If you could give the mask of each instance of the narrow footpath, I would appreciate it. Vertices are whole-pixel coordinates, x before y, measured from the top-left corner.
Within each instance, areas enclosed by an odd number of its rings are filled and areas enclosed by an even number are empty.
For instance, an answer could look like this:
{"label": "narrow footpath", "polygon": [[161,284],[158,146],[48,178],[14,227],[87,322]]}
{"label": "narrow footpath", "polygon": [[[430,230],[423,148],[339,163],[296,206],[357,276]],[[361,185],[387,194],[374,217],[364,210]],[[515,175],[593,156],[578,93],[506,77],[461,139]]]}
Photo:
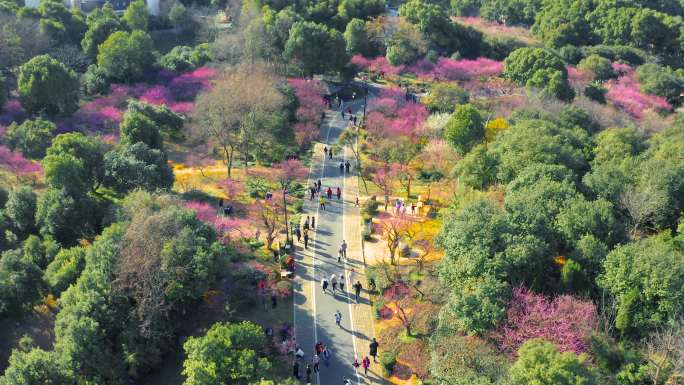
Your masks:
{"label": "narrow footpath", "polygon": [[[321,193],[325,198],[325,209],[319,207],[319,196],[310,201],[307,191],[303,220],[308,216],[315,219],[315,231],[310,232],[309,248],[305,250],[303,242],[296,242],[296,270],[294,283],[294,315],[296,338],[305,355],[300,365],[301,382],[306,383],[306,365],[311,362],[316,342],[324,343],[332,355],[327,365],[321,356],[319,373],[312,373],[311,384],[342,385],[345,378],[353,384],[383,384],[380,365],[372,360],[367,376],[362,367],[354,368],[353,364],[355,357],[360,363],[369,352],[369,344],[373,336],[372,314],[366,286],[363,261],[359,209],[355,204],[358,193],[358,180],[350,148],[333,154],[332,160],[324,155],[324,146],[330,149],[344,129],[348,128],[349,123],[346,111],[344,121],[339,111],[328,110],[321,128],[322,143],[316,145],[311,167],[308,186],[321,179]],[[321,281],[325,276],[330,282],[333,273],[339,281],[341,274],[344,278],[344,291],[337,290],[334,294],[329,286],[325,294],[322,290]],[[338,263],[338,251],[343,239],[347,244],[347,258]],[[363,288],[358,304],[355,298],[353,284],[361,281]],[[353,164],[349,173],[340,171],[340,164],[348,160]],[[354,113],[359,117],[363,108],[362,102],[356,102],[352,107]],[[342,316],[340,327],[336,325],[335,314],[338,310]],[[332,199],[328,200],[325,193],[329,186],[333,191]],[[338,200],[335,193],[338,186],[342,191],[342,199]],[[353,268],[355,276],[349,277]],[[350,106],[345,103],[345,110]]]}

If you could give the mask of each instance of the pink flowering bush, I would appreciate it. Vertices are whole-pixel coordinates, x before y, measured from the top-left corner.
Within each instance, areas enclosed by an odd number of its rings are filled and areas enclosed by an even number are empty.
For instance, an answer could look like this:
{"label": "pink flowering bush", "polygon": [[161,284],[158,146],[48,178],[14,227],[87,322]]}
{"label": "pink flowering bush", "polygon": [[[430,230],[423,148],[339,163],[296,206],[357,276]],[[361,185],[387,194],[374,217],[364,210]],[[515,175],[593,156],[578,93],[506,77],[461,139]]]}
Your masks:
{"label": "pink flowering bush", "polygon": [[593,80],[594,76],[590,71],[584,71],[575,67],[571,66],[565,66],[568,74],[568,79],[571,84],[576,85],[582,85],[587,83]]}
{"label": "pink flowering bush", "polygon": [[400,136],[405,136],[415,141],[423,131],[424,124],[429,114],[425,106],[421,104],[408,102],[406,100],[404,91],[396,87],[382,89],[378,98],[371,103],[370,108],[371,112],[367,116],[367,127],[370,134],[376,138],[386,138]]}
{"label": "pink flowering bush", "polygon": [[514,288],[512,297],[509,303],[506,319],[492,335],[492,337],[503,351],[514,354],[525,341],[534,338],[543,338],[552,342],[557,345],[561,352],[571,351],[577,354],[589,352],[589,338],[591,334],[598,326],[596,307],[591,301],[584,301],[568,295],[559,296],[551,300],[527,290],[522,287]]}
{"label": "pink flowering bush", "polygon": [[11,151],[8,147],[0,144],[0,166],[4,166],[18,176],[22,176],[35,173],[42,172],[42,168],[39,163],[24,158],[20,153]]}
{"label": "pink flowering bush", "polygon": [[217,72],[215,69],[207,67],[202,67],[195,70],[178,76],[171,80],[169,84],[169,89],[174,98],[178,101],[188,101],[193,99],[201,92],[207,90],[211,87],[211,80],[217,76]]}
{"label": "pink flowering bush", "polygon": [[615,107],[630,114],[633,117],[638,119],[642,118],[646,110],[665,111],[672,111],[672,105],[668,103],[666,99],[662,97],[641,92],[639,84],[635,78],[633,72],[630,71],[621,76],[616,80],[612,80],[606,83],[608,90],[606,95],[606,99],[612,102]]}
{"label": "pink flowering bush", "polygon": [[194,211],[198,219],[213,226],[221,240],[225,242],[229,240],[228,238],[231,233],[236,232],[242,236],[246,236],[243,232],[247,230],[247,221],[240,218],[219,216],[216,209],[211,205],[207,203],[195,201],[185,201],[185,207]]}
{"label": "pink flowering bush", "polygon": [[11,99],[6,102],[4,107],[0,113],[0,124],[8,125],[13,122],[21,123],[26,119],[27,115],[20,102],[16,99]]}
{"label": "pink flowering bush", "polygon": [[161,105],[161,104],[170,105],[173,101],[171,93],[167,87],[159,85],[151,87],[147,90],[140,96],[140,100],[150,104]]}
{"label": "pink flowering bush", "polygon": [[491,77],[500,75],[503,70],[503,62],[481,57],[473,60],[464,59],[458,60],[440,57],[435,65],[426,61],[419,61],[411,67],[411,71],[420,77],[431,79],[450,80],[466,80],[483,77]]}
{"label": "pink flowering bush", "polygon": [[297,121],[293,128],[295,140],[299,145],[303,147],[312,141],[318,138],[320,121],[325,108],[325,104],[322,97],[323,89],[318,81],[301,78],[293,78],[288,81],[294,90],[300,105],[296,110],[295,114]]}
{"label": "pink flowering bush", "polygon": [[362,56],[357,54],[352,57],[351,62],[353,64],[360,68],[361,70],[371,72],[378,74],[389,75],[396,75],[402,73],[407,67],[403,65],[395,66],[391,65],[384,56],[379,56],[372,59],[368,59]]}

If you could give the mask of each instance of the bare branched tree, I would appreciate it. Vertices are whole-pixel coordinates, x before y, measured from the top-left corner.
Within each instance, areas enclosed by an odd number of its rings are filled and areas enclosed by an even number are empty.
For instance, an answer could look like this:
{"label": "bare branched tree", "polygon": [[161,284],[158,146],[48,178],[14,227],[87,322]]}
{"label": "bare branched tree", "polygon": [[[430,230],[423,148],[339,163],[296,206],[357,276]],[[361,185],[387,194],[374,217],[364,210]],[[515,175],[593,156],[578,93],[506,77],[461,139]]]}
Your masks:
{"label": "bare branched tree", "polygon": [[278,79],[268,70],[259,64],[247,67],[239,67],[227,70],[216,82],[212,90],[201,95],[198,99],[194,121],[198,126],[198,130],[208,142],[213,143],[222,153],[223,161],[227,168],[227,174],[230,179],[235,153],[239,151],[243,157],[245,169],[247,167],[250,154],[258,147],[272,140],[270,131],[263,129],[264,117],[279,110],[284,102],[284,96],[277,90]]}
{"label": "bare branched tree", "polygon": [[684,318],[674,324],[653,332],[646,341],[646,348],[650,365],[648,374],[654,385],[664,382],[675,384],[684,377]]}

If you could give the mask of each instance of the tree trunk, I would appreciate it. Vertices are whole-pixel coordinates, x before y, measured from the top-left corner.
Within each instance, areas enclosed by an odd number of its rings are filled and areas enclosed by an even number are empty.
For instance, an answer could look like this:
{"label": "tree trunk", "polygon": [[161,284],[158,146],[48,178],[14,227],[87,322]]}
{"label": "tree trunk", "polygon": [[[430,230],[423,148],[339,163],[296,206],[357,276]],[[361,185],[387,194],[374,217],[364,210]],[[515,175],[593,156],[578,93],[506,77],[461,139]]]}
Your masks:
{"label": "tree trunk", "polygon": [[412,177],[409,174],[406,187],[407,196],[405,197],[408,199],[410,199],[410,197]]}
{"label": "tree trunk", "polygon": [[223,147],[225,162],[227,169],[227,175],[228,179],[232,179],[231,170],[232,172],[233,152],[234,150],[232,146],[226,146],[224,145]]}
{"label": "tree trunk", "polygon": [[283,197],[284,213],[285,228],[286,236],[286,243],[289,243],[289,231],[288,214],[287,209],[286,190],[286,186],[282,186]]}

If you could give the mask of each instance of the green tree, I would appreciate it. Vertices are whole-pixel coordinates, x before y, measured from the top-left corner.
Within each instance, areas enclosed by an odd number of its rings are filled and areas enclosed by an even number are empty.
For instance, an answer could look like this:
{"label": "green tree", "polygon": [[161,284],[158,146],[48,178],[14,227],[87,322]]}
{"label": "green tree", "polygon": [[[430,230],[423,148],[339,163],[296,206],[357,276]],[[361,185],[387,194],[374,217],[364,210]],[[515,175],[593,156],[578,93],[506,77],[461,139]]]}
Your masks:
{"label": "green tree", "polygon": [[147,7],[144,0],[135,0],[131,2],[122,16],[121,19],[128,27],[131,30],[139,30],[146,31],[148,27],[148,20],[149,16]]}
{"label": "green tree", "polygon": [[120,130],[121,142],[127,144],[132,144],[141,142],[153,149],[163,150],[163,142],[158,128],[154,121],[141,111],[134,109],[129,109],[124,116],[120,126]]}
{"label": "green tree", "polygon": [[510,181],[528,165],[535,163],[563,165],[581,176],[588,168],[586,154],[589,150],[589,135],[581,128],[566,129],[544,120],[522,120],[499,134],[489,148],[492,155],[498,159],[499,167],[498,180],[506,182]]}
{"label": "green tree", "polygon": [[480,9],[480,13],[482,17],[488,20],[500,22],[509,25],[520,25],[529,26],[533,24],[535,19],[536,14],[541,7],[543,1],[539,0],[483,0],[482,5]]}
{"label": "green tree", "polygon": [[22,251],[25,259],[37,265],[40,269],[44,269],[53,259],[59,250],[60,249],[60,245],[50,237],[47,237],[43,240],[39,237],[35,235],[31,235],[22,243]]}
{"label": "green tree", "polygon": [[113,9],[110,3],[106,2],[102,8],[98,8],[89,14],[87,18],[88,29],[81,43],[84,51],[92,57],[96,57],[98,53],[98,49],[99,45],[106,41],[109,36],[113,33],[124,29]]}
{"label": "green tree", "polygon": [[110,92],[111,86],[105,72],[96,65],[90,65],[82,76],[81,79],[81,85],[85,94],[93,96],[98,95],[105,95]]}
{"label": "green tree", "polygon": [[86,136],[80,133],[74,132],[58,135],[53,141],[47,152],[47,156],[42,160],[46,181],[52,187],[58,189],[65,188],[73,193],[70,195],[81,195],[89,191],[95,192],[102,182],[104,173],[103,164],[103,158],[107,148],[106,144],[96,137]]}
{"label": "green tree", "polygon": [[612,66],[612,64],[610,60],[595,54],[591,54],[580,61],[577,67],[582,70],[588,70],[594,73],[597,80],[604,81],[609,79],[615,76]]}
{"label": "green tree", "polygon": [[339,71],[346,63],[348,59],[345,47],[345,41],[341,33],[324,25],[308,21],[298,21],[293,24],[290,30],[289,37],[285,45],[284,56],[287,60],[293,60],[300,66],[305,74],[310,75],[317,73],[323,73],[329,71]]}
{"label": "green tree", "polygon": [[469,16],[478,16],[482,0],[451,0],[451,8],[452,12],[458,16],[468,17]]}
{"label": "green tree", "polygon": [[16,186],[11,190],[6,204],[4,209],[4,213],[18,231],[22,234],[27,235],[34,231],[35,227],[36,196],[31,187],[27,186]]}
{"label": "green tree", "polygon": [[359,19],[365,20],[379,15],[385,12],[385,0],[341,0],[338,7],[339,15],[346,20]]}
{"label": "green tree", "polygon": [[39,267],[33,263],[25,259],[19,250],[5,251],[0,258],[0,315],[6,316],[30,309],[42,296],[44,284],[42,280],[42,273]]}
{"label": "green tree", "polygon": [[56,128],[55,124],[48,120],[39,117],[34,120],[27,120],[20,124],[12,123],[7,129],[5,136],[5,141],[10,148],[21,151],[27,158],[34,159],[40,159],[44,157],[47,149],[50,145],[52,140],[53,134]]}
{"label": "green tree", "polygon": [[[182,135],[182,130],[184,122],[184,118],[180,115],[174,112],[165,105],[161,105],[157,106],[140,101],[130,100],[127,111],[123,118],[125,122],[127,117],[144,117],[152,121],[155,127],[153,127],[158,133],[146,132],[152,128],[145,127],[144,122],[141,127],[124,127],[123,121],[120,128],[122,138],[126,137],[129,142],[141,141],[146,142],[149,146],[162,149],[162,142],[158,142],[156,137],[160,135],[167,139],[180,139]],[[134,122],[129,122],[132,126]],[[141,136],[137,140],[136,136]]]}
{"label": "green tree", "polygon": [[167,157],[164,151],[152,148],[142,142],[131,144],[124,144],[104,155],[104,184],[121,193],[127,192],[136,188],[141,188],[149,190],[168,189],[173,185],[174,179],[173,173],[167,162]]}
{"label": "green tree", "polygon": [[471,28],[451,21],[448,16],[445,9],[438,5],[420,0],[412,0],[402,4],[399,11],[400,16],[404,17],[411,23],[416,25],[429,42],[433,45],[449,54],[458,51],[462,56],[469,57],[474,57],[480,54],[480,50],[482,42],[482,34]]}
{"label": "green tree", "polygon": [[72,196],[66,190],[48,189],[38,200],[36,212],[36,222],[43,236],[51,236],[61,244],[67,246],[74,245],[79,238],[96,234],[99,227],[99,220],[102,216],[98,211],[97,204],[91,197],[78,195]]}
{"label": "green tree", "polygon": [[52,262],[46,267],[44,278],[52,294],[58,296],[71,285],[75,283],[85,266],[85,258],[86,250],[82,247],[77,246],[70,248],[64,248],[59,251]]}
{"label": "green tree", "polygon": [[78,79],[75,73],[63,64],[47,55],[41,55],[33,58],[20,67],[18,81],[18,92],[22,105],[31,113],[45,113],[52,116],[57,115],[69,116],[78,109],[79,87]]}
{"label": "green tree", "polygon": [[624,229],[621,225],[621,221],[617,218],[613,204],[608,201],[601,199],[593,201],[588,201],[582,197],[578,197],[567,203],[561,210],[556,220],[556,226],[563,235],[567,243],[572,244],[588,234],[593,235],[608,245],[611,246],[624,239]]}
{"label": "green tree", "polygon": [[61,44],[67,42],[78,43],[82,39],[86,29],[86,24],[83,15],[80,10],[76,8],[69,10],[62,1],[54,0],[42,0],[36,9],[41,17],[40,26],[44,33],[51,38],[54,43]]}
{"label": "green tree", "polygon": [[142,78],[146,70],[150,68],[154,62],[154,57],[152,53],[153,47],[153,43],[149,35],[145,31],[136,30],[130,33],[121,31],[114,32],[110,35],[105,42],[100,45],[97,60],[98,65],[110,79],[127,82],[138,80]]}
{"label": "green tree", "polygon": [[428,95],[421,100],[431,111],[448,113],[453,112],[457,105],[468,103],[469,99],[469,93],[456,84],[440,82],[432,86]]}
{"label": "green tree", "polygon": [[479,111],[473,106],[469,104],[457,105],[454,112],[451,116],[445,128],[445,138],[460,155],[465,155],[472,147],[480,142],[484,137],[485,132],[483,120]]}
{"label": "green tree", "polygon": [[525,342],[518,351],[518,358],[509,370],[512,384],[521,385],[525,384],[542,385],[593,385],[598,383],[594,372],[587,364],[585,355],[578,356],[571,352],[560,353],[552,342],[541,339],[532,339]]}
{"label": "green tree", "polygon": [[616,326],[621,332],[638,336],[662,326],[681,317],[683,310],[681,305],[684,300],[684,254],[666,233],[632,242],[617,247],[609,253],[604,262],[604,272],[599,276],[598,284],[616,299],[620,322],[616,322]]}
{"label": "green tree", "polygon": [[6,81],[5,77],[0,74],[0,112],[2,111],[5,103],[6,102],[9,91],[7,88]]}
{"label": "green tree", "polygon": [[681,95],[684,90],[684,79],[668,67],[662,67],[654,63],[648,63],[639,67],[636,72],[640,83],[640,87],[643,92],[659,95],[667,99],[669,103],[678,106],[681,102]]}
{"label": "green tree", "polygon": [[532,31],[537,36],[548,46],[558,48],[568,45],[581,46],[591,45],[597,42],[597,38],[586,16],[595,8],[594,0],[560,0],[553,2],[545,1],[536,16]]}
{"label": "green tree", "polygon": [[218,323],[213,325],[203,337],[191,337],[185,342],[184,347],[187,357],[183,365],[183,374],[187,377],[183,385],[205,385],[225,383],[242,384],[249,384],[260,380],[269,369],[271,365],[267,359],[260,357],[258,352],[264,345],[264,334],[260,326],[244,321],[238,324]]}
{"label": "green tree", "polygon": [[488,152],[485,144],[478,144],[467,153],[464,158],[459,161],[455,171],[459,176],[462,183],[469,187],[483,190],[496,181],[498,170],[498,162],[497,158]]}
{"label": "green tree", "polygon": [[439,313],[439,327],[468,334],[485,335],[496,326],[505,317],[507,299],[510,295],[510,288],[508,284],[488,275],[484,275],[476,278],[469,278],[462,281],[452,290],[446,303]]}
{"label": "green tree", "polygon": [[504,76],[512,80],[521,85],[527,83],[537,71],[544,69],[554,69],[560,71],[567,77],[567,73],[563,61],[555,55],[547,50],[540,48],[524,47],[526,48],[520,48],[514,51],[508,56],[504,62]]}
{"label": "green tree", "polygon": [[549,68],[537,70],[526,84],[527,87],[536,88],[541,90],[543,95],[556,98],[569,103],[575,96],[575,92],[568,81],[565,74],[561,71]]}
{"label": "green tree", "polygon": [[499,354],[495,348],[484,340],[474,336],[465,336],[458,333],[442,333],[439,329],[431,340],[431,357],[430,374],[439,384],[462,385],[490,385],[504,383],[507,377],[508,368],[510,364]]}
{"label": "green tree", "polygon": [[364,21],[360,19],[354,18],[349,21],[344,32],[343,36],[345,40],[347,53],[351,55],[356,54],[366,55],[370,54],[370,44],[368,35],[366,31],[366,26]]}
{"label": "green tree", "polygon": [[45,351],[39,348],[33,348],[27,351],[18,350],[18,349],[13,350],[9,360],[9,364],[4,374],[0,379],[0,385],[36,385],[40,384],[47,385],[64,385],[74,383],[73,373],[67,367],[62,359],[54,351]]}

